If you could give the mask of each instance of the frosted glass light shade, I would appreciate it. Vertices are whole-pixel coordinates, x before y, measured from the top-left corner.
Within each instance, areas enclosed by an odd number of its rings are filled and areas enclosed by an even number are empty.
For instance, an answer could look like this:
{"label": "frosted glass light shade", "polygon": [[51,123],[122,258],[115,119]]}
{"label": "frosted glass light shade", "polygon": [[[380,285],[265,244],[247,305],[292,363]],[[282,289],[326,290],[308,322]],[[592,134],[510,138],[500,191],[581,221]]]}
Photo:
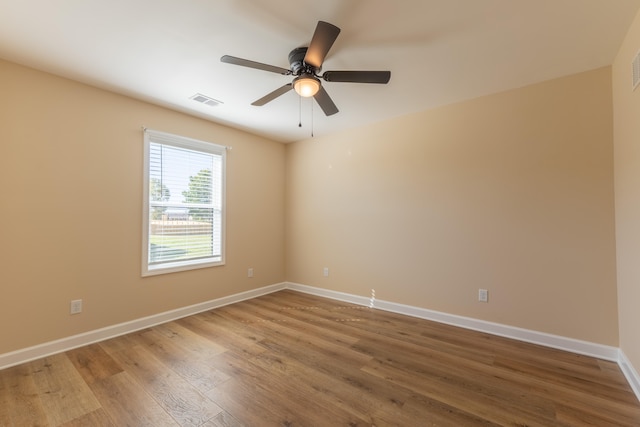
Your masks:
{"label": "frosted glass light shade", "polygon": [[319,91],[320,87],[320,81],[312,75],[308,74],[303,74],[295,79],[293,82],[294,89],[300,96],[305,97],[312,97]]}

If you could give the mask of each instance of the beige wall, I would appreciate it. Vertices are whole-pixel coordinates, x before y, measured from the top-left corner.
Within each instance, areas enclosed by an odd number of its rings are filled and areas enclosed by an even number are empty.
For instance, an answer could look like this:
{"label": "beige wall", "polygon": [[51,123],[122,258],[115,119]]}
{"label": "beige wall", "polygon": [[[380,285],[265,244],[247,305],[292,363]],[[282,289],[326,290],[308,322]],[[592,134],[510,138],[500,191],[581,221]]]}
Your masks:
{"label": "beige wall", "polygon": [[[0,181],[3,185],[0,213],[0,354],[40,343],[287,280],[368,297],[374,288],[377,298],[614,346],[618,345],[613,198],[612,105],[611,70],[607,68],[539,84],[287,146],[132,99],[8,63],[0,61]],[[234,146],[228,157],[227,266],[144,278],[140,277],[142,186],[142,126]],[[632,336],[633,310],[624,308],[619,315],[628,354],[636,358]],[[83,298],[85,311],[76,317],[67,314],[70,299]],[[477,303],[478,287],[490,290],[489,304]],[[637,297],[637,292],[621,285],[621,292]],[[246,278],[246,268],[254,267],[255,278]],[[616,143],[619,150],[618,117],[616,110]],[[329,278],[321,275],[324,266],[331,268]]]}
{"label": "beige wall", "polygon": [[640,373],[640,88],[631,92],[631,63],[633,58],[640,50],[640,13],[636,18],[618,54],[613,66],[614,134],[616,214],[616,234],[618,265],[618,287],[620,346],[635,368]]}
{"label": "beige wall", "polygon": [[[364,128],[287,146],[286,273],[288,281],[366,296],[375,288],[376,298],[613,346],[618,345],[614,225],[611,71],[609,67],[388,121]],[[489,303],[477,302],[478,288],[489,289]],[[322,268],[329,267],[330,277],[323,277]]]}
{"label": "beige wall", "polygon": [[[284,145],[162,108],[5,62],[0,62],[0,181],[2,186],[0,217],[0,354],[48,341],[283,281],[284,275],[283,219],[284,215]],[[233,146],[227,157],[227,266],[141,278],[142,172],[142,125],[162,131]],[[69,301],[78,298],[84,299],[84,313],[69,316]],[[251,280],[246,277],[248,267],[254,267],[255,275]]]}

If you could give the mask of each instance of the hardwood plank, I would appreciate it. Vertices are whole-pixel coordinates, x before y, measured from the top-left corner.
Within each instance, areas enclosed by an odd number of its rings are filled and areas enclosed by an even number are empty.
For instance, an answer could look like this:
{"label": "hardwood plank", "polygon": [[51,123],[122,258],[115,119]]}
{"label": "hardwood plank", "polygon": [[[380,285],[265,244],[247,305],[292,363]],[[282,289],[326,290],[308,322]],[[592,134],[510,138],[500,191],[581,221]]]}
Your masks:
{"label": "hardwood plank", "polygon": [[632,390],[629,384],[626,380],[619,365],[616,362],[603,360],[597,360],[600,369],[605,375],[610,384],[615,385],[622,389],[627,390]]}
{"label": "hardwood plank", "polygon": [[197,391],[194,387],[173,371],[160,362],[150,351],[141,346],[134,347],[116,352],[112,356],[128,374],[135,378],[163,409],[168,413],[182,426],[198,426],[220,413],[222,409],[212,401],[208,399]]}
{"label": "hardwood plank", "polygon": [[[258,323],[266,321],[276,321],[290,323],[297,329],[323,338],[328,341],[332,341],[338,344],[350,345],[358,341],[359,337],[354,336],[352,333],[344,333],[344,327],[337,325],[330,325],[333,323],[339,323],[349,321],[360,321],[359,312],[355,315],[340,316],[333,318],[319,317],[309,313],[308,307],[284,307],[273,304],[267,301],[252,301],[251,308],[251,312],[256,318],[243,320],[249,323]],[[232,307],[242,310],[243,306]]]}
{"label": "hardwood plank", "polygon": [[[471,387],[475,382],[479,382],[482,387],[494,387],[498,390],[504,388],[504,383],[509,384],[509,393],[525,395],[530,399],[547,399],[550,387],[559,396],[566,396],[574,399],[580,397],[580,389],[575,387],[581,380],[574,378],[575,384],[567,384],[564,380],[550,374],[544,382],[535,374],[524,370],[506,369],[503,364],[478,362],[474,358],[469,359],[449,354],[432,349],[425,349],[416,344],[381,338],[370,338],[369,340],[358,343],[354,347],[392,366],[402,366],[422,375],[439,376],[446,374],[450,382],[454,377],[459,381],[467,380],[467,388]],[[591,389],[598,385],[591,383]],[[588,397],[593,398],[594,393],[590,393]]]}
{"label": "hardwood plank", "polygon": [[152,330],[149,328],[142,330],[138,331],[106,340],[99,343],[98,344],[104,352],[110,355],[114,354],[120,351],[126,350],[139,344],[139,336],[147,331]]}
{"label": "hardwood plank", "polygon": [[[280,387],[280,392],[295,397],[296,402],[302,405],[309,411],[320,416],[314,423],[323,423],[327,419],[335,420],[336,424],[347,425],[357,425],[364,422],[368,425],[375,424],[371,417],[372,409],[385,402],[375,398],[366,393],[361,393],[362,388],[353,383],[341,381],[331,381],[333,378],[312,367],[299,363],[294,360],[284,357],[273,357],[268,353],[264,353],[250,360],[252,366],[268,374],[269,378],[275,379]],[[349,403],[345,405],[345,398]]]}
{"label": "hardwood plank", "polygon": [[212,388],[229,379],[229,376],[214,367],[209,359],[205,359],[200,355],[181,346],[170,338],[154,329],[139,334],[140,340],[154,355],[159,360],[187,381],[203,394]]}
{"label": "hardwood plank", "polygon": [[213,312],[207,312],[177,320],[176,323],[186,327],[198,334],[224,347],[229,351],[233,351],[246,357],[251,357],[265,350],[257,344],[263,337],[247,332],[245,328],[235,322],[230,322]]}
{"label": "hardwood plank", "polygon": [[91,383],[91,389],[101,403],[104,410],[117,427],[129,426],[136,427],[180,426],[143,388],[125,371],[107,378]]}
{"label": "hardwood plank", "polygon": [[59,354],[29,363],[34,383],[38,387],[40,399],[50,424],[56,426],[92,412],[100,408],[100,404],[92,393],[86,383],[65,354]]}
{"label": "hardwood plank", "polygon": [[[217,387],[208,392],[207,396],[213,400],[223,408],[225,412],[229,413],[243,425],[252,427],[255,426],[288,426],[295,425],[291,420],[297,419],[281,405],[282,397],[275,396],[267,390],[256,385],[249,385],[249,381],[232,379]],[[298,425],[305,425],[303,422]]]}
{"label": "hardwood plank", "polygon": [[85,427],[89,426],[110,427],[119,427],[114,424],[111,419],[103,408],[100,409],[65,423],[59,427]]}
{"label": "hardwood plank", "polygon": [[589,410],[578,409],[565,405],[557,404],[557,417],[558,423],[563,425],[578,426],[609,427],[638,427],[638,416],[619,413],[612,414],[611,412],[604,414],[600,408]]}
{"label": "hardwood plank", "polygon": [[[325,406],[317,399],[317,391],[303,382],[293,380],[268,366],[259,366],[251,359],[234,358],[226,354],[219,356],[228,364],[227,368],[234,379],[207,393],[209,397],[220,404],[228,412],[236,418],[250,425],[323,425],[329,419],[336,425],[363,425],[364,421],[337,407]],[[257,402],[267,409],[270,414],[270,424],[264,419],[257,424],[253,413],[250,419],[246,418],[246,407],[240,410],[243,402],[249,401],[252,405]],[[242,392],[238,393],[239,388]]]}
{"label": "hardwood plank", "polygon": [[[269,338],[261,340],[260,345],[263,347],[267,346],[266,342],[271,342],[275,340],[293,340],[297,346],[302,346],[309,351],[318,353],[318,358],[326,358],[330,360],[339,360],[343,363],[353,363],[359,366],[369,361],[371,357],[351,349],[349,345],[340,344],[335,342],[335,340],[329,339],[313,334],[304,334],[304,328],[297,327],[293,322],[268,322],[260,325],[259,328],[264,335],[269,335]],[[240,321],[252,318],[260,318],[251,313],[227,306],[220,309],[218,313],[223,316]],[[246,324],[246,329],[252,329],[257,326],[253,324]]]}
{"label": "hardwood plank", "polygon": [[241,423],[248,426],[278,426],[313,425],[311,419],[318,423],[317,412],[313,413],[307,408],[298,403],[299,397],[294,389],[290,388],[283,390],[281,384],[266,372],[252,365],[248,359],[238,357],[229,352],[216,357],[218,366],[224,365],[232,379],[215,388],[208,392],[207,396],[220,405],[228,413]]}
{"label": "hardwood plank", "polygon": [[39,390],[33,380],[30,367],[27,363],[0,371],[0,426],[48,426],[49,424],[39,396]]}
{"label": "hardwood plank", "polygon": [[243,427],[243,425],[229,414],[223,411],[215,417],[203,424],[202,427]]}
{"label": "hardwood plank", "polygon": [[600,370],[594,370],[588,375],[575,369],[571,370],[536,366],[520,360],[506,359],[498,357],[494,366],[504,372],[519,374],[528,379],[539,381],[543,384],[552,384],[556,393],[565,390],[572,393],[574,398],[580,393],[591,399],[597,398],[630,404],[638,402],[627,387],[622,387],[616,383],[612,383],[609,379],[610,375]]}
{"label": "hardwood plank", "polygon": [[[414,394],[411,398],[406,401],[402,409],[403,415],[403,422],[399,424],[394,423],[393,414],[383,414],[388,425],[398,426],[399,425],[413,425],[424,420],[424,425],[444,427],[460,427],[464,426],[485,427],[496,427],[501,425],[482,418],[465,411],[461,408],[448,405],[436,399],[431,399],[419,394]],[[516,427],[524,427],[524,425],[513,425]]]}
{"label": "hardwood plank", "polygon": [[107,378],[118,373],[122,372],[122,369],[104,349],[98,344],[91,345],[71,350],[65,353],[85,381],[89,384],[101,379]]}
{"label": "hardwood plank", "polygon": [[419,394],[431,399],[436,400],[482,419],[501,425],[514,425],[543,426],[552,425],[555,417],[552,404],[539,399],[526,405],[529,396],[512,395],[508,392],[486,386],[472,379],[453,376],[449,377],[446,372],[435,372],[415,374],[411,368],[398,367],[376,360],[369,366],[362,369],[366,372],[375,375],[397,384],[401,384]]}
{"label": "hardwood plank", "polygon": [[154,332],[162,334],[179,346],[192,353],[193,357],[204,358],[209,358],[227,350],[224,346],[203,337],[176,322],[170,322],[165,324],[159,325],[153,328]]}

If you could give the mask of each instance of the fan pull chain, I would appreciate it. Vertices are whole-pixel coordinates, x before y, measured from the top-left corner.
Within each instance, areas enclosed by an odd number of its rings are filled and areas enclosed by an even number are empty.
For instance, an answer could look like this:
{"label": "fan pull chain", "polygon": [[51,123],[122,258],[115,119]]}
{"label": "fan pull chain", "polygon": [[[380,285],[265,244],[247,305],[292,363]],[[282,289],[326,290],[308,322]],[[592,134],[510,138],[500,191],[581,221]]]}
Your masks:
{"label": "fan pull chain", "polygon": [[302,101],[302,97],[300,95],[299,98],[299,127],[302,127],[301,120]]}
{"label": "fan pull chain", "polygon": [[314,127],[314,110],[313,106],[314,106],[313,100],[311,100],[311,136],[313,139],[314,135],[313,131]]}

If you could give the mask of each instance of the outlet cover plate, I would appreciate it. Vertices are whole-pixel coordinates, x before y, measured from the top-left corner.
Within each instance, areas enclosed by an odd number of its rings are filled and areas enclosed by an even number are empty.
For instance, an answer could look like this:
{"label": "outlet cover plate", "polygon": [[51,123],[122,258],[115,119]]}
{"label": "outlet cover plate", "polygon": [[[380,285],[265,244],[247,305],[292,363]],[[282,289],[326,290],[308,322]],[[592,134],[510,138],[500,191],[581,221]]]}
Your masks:
{"label": "outlet cover plate", "polygon": [[78,300],[72,300],[70,303],[70,314],[78,314],[82,312],[82,300],[80,299]]}

